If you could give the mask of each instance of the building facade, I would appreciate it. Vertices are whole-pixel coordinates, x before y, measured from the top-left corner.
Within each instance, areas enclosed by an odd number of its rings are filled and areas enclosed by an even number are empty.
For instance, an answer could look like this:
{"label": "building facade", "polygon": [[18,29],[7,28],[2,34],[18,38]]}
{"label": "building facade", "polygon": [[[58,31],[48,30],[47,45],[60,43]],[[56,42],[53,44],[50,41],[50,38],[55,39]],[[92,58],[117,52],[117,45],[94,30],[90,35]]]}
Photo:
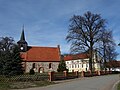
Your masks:
{"label": "building facade", "polygon": [[[79,71],[77,72],[86,71],[84,72],[90,71],[89,66],[89,55],[84,53],[80,54],[72,55],[68,55],[64,56],[64,59],[66,63],[67,69],[70,71],[68,72]],[[100,58],[99,60],[98,55],[97,57],[95,53],[94,52],[93,59],[93,67],[94,71],[100,70],[101,66],[100,68]]]}

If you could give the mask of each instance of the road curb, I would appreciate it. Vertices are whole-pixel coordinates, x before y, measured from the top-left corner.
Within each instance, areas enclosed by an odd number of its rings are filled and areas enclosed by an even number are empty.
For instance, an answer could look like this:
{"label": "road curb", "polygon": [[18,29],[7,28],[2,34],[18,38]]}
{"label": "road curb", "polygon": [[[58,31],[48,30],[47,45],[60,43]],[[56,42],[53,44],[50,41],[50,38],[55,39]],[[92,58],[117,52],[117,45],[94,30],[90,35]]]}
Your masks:
{"label": "road curb", "polygon": [[113,86],[111,90],[117,90],[117,86],[120,81],[119,79]]}

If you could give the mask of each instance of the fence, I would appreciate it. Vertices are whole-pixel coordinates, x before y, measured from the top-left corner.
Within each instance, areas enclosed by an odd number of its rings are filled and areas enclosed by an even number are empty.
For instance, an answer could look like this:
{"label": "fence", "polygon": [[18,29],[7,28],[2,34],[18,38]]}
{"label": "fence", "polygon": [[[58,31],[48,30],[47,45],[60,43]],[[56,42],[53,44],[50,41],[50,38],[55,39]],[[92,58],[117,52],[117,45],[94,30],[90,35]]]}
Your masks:
{"label": "fence", "polygon": [[0,76],[0,82],[17,82],[21,81],[19,82],[23,81],[21,82],[34,81],[42,81],[47,80],[51,81],[58,80],[71,79],[81,77],[85,77],[96,76],[108,74],[112,74],[114,72],[110,72],[106,71],[107,72],[103,71],[98,71],[91,73],[90,71],[88,72],[83,72],[85,71],[80,72],[76,71],[77,72],[69,72],[66,71],[62,72],[54,72],[44,73],[40,74],[40,73],[34,75],[24,74],[26,75],[12,76],[8,77],[2,76]]}
{"label": "fence", "polygon": [[0,76],[0,82],[24,82],[33,81],[37,81],[48,80],[49,78],[49,77],[47,73],[43,73],[45,74],[40,74],[30,75],[28,74],[16,76],[4,77],[6,76]]}

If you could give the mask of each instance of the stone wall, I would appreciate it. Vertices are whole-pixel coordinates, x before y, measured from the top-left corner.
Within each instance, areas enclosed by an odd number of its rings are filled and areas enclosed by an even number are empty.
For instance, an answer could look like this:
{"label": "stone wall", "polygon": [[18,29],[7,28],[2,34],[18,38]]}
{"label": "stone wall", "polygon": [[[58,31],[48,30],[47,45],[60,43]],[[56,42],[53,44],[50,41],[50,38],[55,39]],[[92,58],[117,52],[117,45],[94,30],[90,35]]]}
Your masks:
{"label": "stone wall", "polygon": [[59,63],[60,62],[25,62],[24,64],[25,68],[25,72],[28,73],[33,66],[34,65],[35,66],[34,71],[37,72],[42,73],[42,72],[55,71],[56,73]]}

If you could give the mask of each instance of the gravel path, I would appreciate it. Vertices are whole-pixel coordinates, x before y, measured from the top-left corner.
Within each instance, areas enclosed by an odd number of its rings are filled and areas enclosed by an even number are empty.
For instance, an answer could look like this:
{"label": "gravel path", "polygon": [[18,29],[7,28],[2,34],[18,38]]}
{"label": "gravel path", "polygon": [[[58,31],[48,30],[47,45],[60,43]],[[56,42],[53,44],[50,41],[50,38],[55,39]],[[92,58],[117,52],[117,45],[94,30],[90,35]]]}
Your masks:
{"label": "gravel path", "polygon": [[58,84],[57,84],[44,87],[31,88],[27,89],[19,89],[22,90],[112,90],[112,88],[115,82],[116,82],[120,79],[119,75],[108,75],[104,76],[99,76],[95,77],[83,78],[74,79],[70,80],[58,81],[56,82],[63,82]]}

